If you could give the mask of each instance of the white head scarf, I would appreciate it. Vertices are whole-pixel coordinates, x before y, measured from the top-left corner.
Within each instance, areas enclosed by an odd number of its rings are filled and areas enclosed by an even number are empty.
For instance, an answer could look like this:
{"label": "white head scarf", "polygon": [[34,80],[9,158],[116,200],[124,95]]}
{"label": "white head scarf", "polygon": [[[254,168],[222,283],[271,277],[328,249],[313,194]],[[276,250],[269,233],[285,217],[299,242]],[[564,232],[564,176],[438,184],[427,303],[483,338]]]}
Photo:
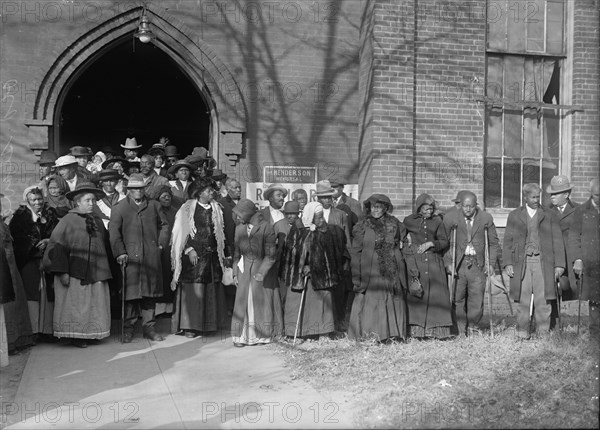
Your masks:
{"label": "white head scarf", "polygon": [[43,193],[39,187],[38,185],[31,185],[33,186],[29,186],[24,190],[23,195],[23,204],[29,208],[31,213],[32,213],[32,218],[35,223],[39,217],[39,214],[35,213],[34,209],[30,206],[27,196],[33,191],[35,190],[39,190],[39,194],[43,195]]}
{"label": "white head scarf", "polygon": [[323,207],[321,203],[317,202],[308,202],[305,206],[302,212],[302,221],[304,226],[311,229],[311,230],[315,230],[316,227],[313,222],[315,213],[323,212]]}

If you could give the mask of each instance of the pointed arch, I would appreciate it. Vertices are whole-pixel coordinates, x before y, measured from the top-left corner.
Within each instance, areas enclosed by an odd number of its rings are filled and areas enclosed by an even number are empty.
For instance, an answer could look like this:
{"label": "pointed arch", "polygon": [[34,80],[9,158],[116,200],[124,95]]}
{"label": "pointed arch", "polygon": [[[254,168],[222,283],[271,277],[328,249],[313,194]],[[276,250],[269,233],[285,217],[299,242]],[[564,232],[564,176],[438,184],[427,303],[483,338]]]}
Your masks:
{"label": "pointed arch", "polygon": [[[182,69],[196,86],[211,111],[211,151],[217,156],[228,157],[231,162],[235,163],[242,152],[243,140],[246,129],[246,111],[242,94],[237,83],[229,69],[210,46],[201,40],[179,20],[157,5],[149,3],[146,10],[156,37],[153,43],[171,57]],[[137,27],[143,6],[133,6],[78,36],[73,42],[55,51],[55,59],[49,67],[41,72],[37,81],[40,82],[33,108],[27,121],[31,149],[39,155],[42,150],[47,149],[52,138],[52,131],[57,121],[57,108],[60,108],[61,100],[80,74],[88,68],[99,57],[126,38],[131,38]]]}

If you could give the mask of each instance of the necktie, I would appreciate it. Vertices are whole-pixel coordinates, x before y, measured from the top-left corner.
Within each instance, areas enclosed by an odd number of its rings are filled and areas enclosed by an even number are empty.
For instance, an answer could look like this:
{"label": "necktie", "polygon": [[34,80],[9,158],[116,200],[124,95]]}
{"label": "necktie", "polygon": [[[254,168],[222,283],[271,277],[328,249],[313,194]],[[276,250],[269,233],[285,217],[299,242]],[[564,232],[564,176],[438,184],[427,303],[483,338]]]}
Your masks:
{"label": "necktie", "polygon": [[466,218],[467,234],[467,242],[470,244],[472,240],[472,218]]}

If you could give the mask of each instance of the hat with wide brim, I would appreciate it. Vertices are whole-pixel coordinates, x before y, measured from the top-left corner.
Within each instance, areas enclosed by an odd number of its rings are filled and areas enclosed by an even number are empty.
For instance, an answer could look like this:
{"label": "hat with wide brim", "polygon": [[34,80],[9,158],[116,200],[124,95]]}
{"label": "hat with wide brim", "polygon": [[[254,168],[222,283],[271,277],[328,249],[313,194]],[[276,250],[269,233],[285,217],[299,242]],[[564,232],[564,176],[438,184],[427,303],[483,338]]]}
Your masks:
{"label": "hat with wide brim", "polygon": [[389,197],[383,194],[373,194],[366,200],[363,203],[366,208],[370,210],[371,206],[375,204],[376,203],[384,203],[387,207],[387,212],[390,213],[393,211],[393,206]]}
{"label": "hat with wide brim", "polygon": [[107,160],[102,163],[102,168],[105,169],[109,168],[108,166],[112,164],[112,163],[119,162],[125,171],[129,170],[129,165],[130,165],[129,161],[123,158],[114,158]]}
{"label": "hat with wide brim", "polygon": [[281,191],[283,194],[284,199],[287,195],[288,193],[287,189],[281,184],[279,183],[275,183],[270,185],[269,186],[263,193],[263,196],[264,200],[269,200],[274,191]]}
{"label": "hat with wide brim", "polygon": [[214,169],[212,173],[211,178],[216,181],[222,181],[227,178],[227,174],[222,172],[222,170],[218,169]]}
{"label": "hat with wide brim", "polygon": [[98,173],[98,181],[114,180],[118,180],[122,179],[122,177],[118,172],[116,169],[104,169],[99,172]]}
{"label": "hat with wide brim", "polygon": [[127,187],[128,189],[133,188],[144,188],[148,186],[148,184],[144,181],[144,177],[140,174],[135,173],[130,175],[128,180]]}
{"label": "hat with wide brim", "polygon": [[155,156],[159,155],[164,157],[165,156],[165,152],[163,148],[161,147],[154,147],[154,146],[148,150],[147,153],[148,155]]}
{"label": "hat with wide brim", "polygon": [[64,166],[74,165],[78,164],[77,159],[72,155],[66,155],[57,158],[53,167],[57,168],[66,167]]}
{"label": "hat with wide brim", "polygon": [[142,148],[142,145],[138,145],[136,140],[134,136],[133,138],[127,138],[124,146],[122,143],[120,146],[125,149],[130,149],[130,150]]}
{"label": "hat with wide brim", "polygon": [[82,193],[91,193],[95,194],[96,198],[100,199],[106,196],[104,192],[96,187],[93,183],[89,182],[81,182],[76,185],[75,190],[66,193],[66,197],[70,200],[74,200],[74,197]]}
{"label": "hat with wide brim", "polygon": [[91,152],[90,148],[81,146],[74,146],[70,148],[70,155],[73,155],[74,157],[87,156],[93,155]]}
{"label": "hat with wide brim", "polygon": [[101,149],[102,152],[106,154],[116,154],[118,153],[112,146],[108,145],[104,145]]}
{"label": "hat with wide brim", "polygon": [[189,163],[184,160],[179,160],[169,167],[168,172],[170,174],[176,174],[176,173],[181,167],[185,167],[189,169],[190,171],[191,172],[195,170],[195,167]]}
{"label": "hat with wide brim", "polygon": [[331,187],[335,188],[340,186],[344,186],[347,184],[347,180],[346,180],[342,178],[336,178],[334,179],[330,179],[330,183]]}
{"label": "hat with wide brim", "polygon": [[196,179],[189,185],[188,192],[191,198],[196,198],[198,194],[199,194],[207,188],[211,188],[216,191],[216,182],[212,178],[208,177],[201,177]]}
{"label": "hat with wide brim", "polygon": [[248,199],[240,199],[240,201],[233,207],[232,212],[239,217],[244,220],[244,222],[248,223],[256,213],[258,210],[254,202]]}
{"label": "hat with wide brim", "polygon": [[328,181],[330,180],[323,180],[316,183],[316,197],[332,197],[336,192],[336,190],[332,187],[330,182]]}
{"label": "hat with wide brim", "polygon": [[45,150],[41,152],[40,157],[38,164],[42,166],[47,165],[54,165],[56,161],[58,158],[57,154],[53,151],[49,150]]}
{"label": "hat with wide brim", "polygon": [[573,188],[570,184],[569,178],[564,175],[557,175],[552,178],[550,185],[546,189],[547,194],[554,194],[561,193],[569,191]]}

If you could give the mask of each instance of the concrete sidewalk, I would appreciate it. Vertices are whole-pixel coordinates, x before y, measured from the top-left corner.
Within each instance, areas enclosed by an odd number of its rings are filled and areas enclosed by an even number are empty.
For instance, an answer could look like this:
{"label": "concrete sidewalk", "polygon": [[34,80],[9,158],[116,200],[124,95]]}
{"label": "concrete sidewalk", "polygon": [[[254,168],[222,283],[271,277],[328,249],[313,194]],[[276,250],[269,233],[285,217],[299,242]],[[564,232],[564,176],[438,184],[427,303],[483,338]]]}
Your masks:
{"label": "concrete sidewalk", "polygon": [[291,379],[282,359],[266,346],[234,348],[230,338],[213,337],[189,339],[171,334],[162,342],[149,342],[138,335],[131,344],[121,344],[117,335],[84,349],[79,349],[67,344],[43,344],[33,347],[13,405],[5,405],[11,429],[30,428],[348,428],[353,426],[348,403],[330,401],[306,383]]}

